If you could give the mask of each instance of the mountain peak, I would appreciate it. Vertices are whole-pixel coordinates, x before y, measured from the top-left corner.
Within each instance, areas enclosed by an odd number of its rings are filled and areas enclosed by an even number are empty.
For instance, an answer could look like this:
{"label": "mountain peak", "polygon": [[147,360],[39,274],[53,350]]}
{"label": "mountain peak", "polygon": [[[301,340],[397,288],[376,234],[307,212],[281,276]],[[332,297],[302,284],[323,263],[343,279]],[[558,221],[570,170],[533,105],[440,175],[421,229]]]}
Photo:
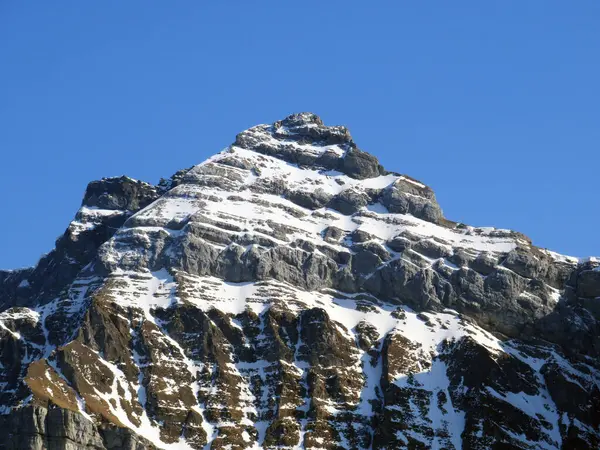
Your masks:
{"label": "mountain peak", "polygon": [[301,112],[299,113],[295,113],[288,116],[284,119],[280,121],[281,125],[288,127],[296,127],[304,125],[311,125],[324,126],[322,119],[317,115],[313,113],[309,112]]}
{"label": "mountain peak", "polygon": [[0,449],[6,441],[10,448],[92,448],[100,450],[201,449],[351,448],[363,450],[422,448],[599,449],[600,353],[597,336],[600,325],[600,273],[597,260],[577,261],[539,249],[517,232],[456,224],[445,219],[432,190],[415,179],[383,170],[376,157],[359,149],[344,126],[327,126],[313,113],[298,113],[269,125],[258,125],[240,133],[226,150],[153,186],[123,176],[90,183],[80,210],[52,251],[32,269],[0,273]]}
{"label": "mountain peak", "polygon": [[319,117],[311,113],[298,113],[269,125],[260,125],[253,127],[238,134],[233,146],[276,157],[290,163],[332,171],[338,171],[356,179],[363,179],[376,177],[387,173],[379,163],[378,159],[374,156],[358,149],[346,127],[342,126],[326,126]]}

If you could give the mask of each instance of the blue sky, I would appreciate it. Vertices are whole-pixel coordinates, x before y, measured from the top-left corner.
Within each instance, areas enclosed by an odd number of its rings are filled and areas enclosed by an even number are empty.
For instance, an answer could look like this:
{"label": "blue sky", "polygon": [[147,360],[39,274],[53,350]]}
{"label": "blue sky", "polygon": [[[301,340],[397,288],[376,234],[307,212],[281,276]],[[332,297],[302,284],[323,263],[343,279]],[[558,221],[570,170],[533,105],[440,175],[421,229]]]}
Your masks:
{"label": "blue sky", "polygon": [[199,162],[233,142],[236,133],[255,124],[273,122],[293,112],[313,111],[327,123],[347,125],[360,148],[377,155],[387,168],[414,176],[434,188],[447,218],[475,225],[511,228],[529,235],[538,246],[577,256],[600,255],[599,223],[600,61],[600,3],[596,0],[563,1],[357,2],[294,2],[104,1],[1,1],[0,5],[0,141],[2,193],[0,197],[0,269],[33,265],[42,253],[49,251],[76,211],[89,180],[124,174],[151,182]]}

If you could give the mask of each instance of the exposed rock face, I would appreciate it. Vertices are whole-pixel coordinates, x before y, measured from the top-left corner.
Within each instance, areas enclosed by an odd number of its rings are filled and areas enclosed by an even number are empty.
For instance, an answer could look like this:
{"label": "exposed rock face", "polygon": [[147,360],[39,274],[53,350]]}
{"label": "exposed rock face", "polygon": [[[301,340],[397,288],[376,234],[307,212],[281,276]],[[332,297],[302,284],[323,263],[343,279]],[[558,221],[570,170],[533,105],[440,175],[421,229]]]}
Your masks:
{"label": "exposed rock face", "polygon": [[28,306],[39,297],[48,298],[57,295],[71,284],[81,269],[93,260],[100,245],[109,239],[123,224],[129,216],[156,200],[159,196],[156,188],[148,184],[125,177],[109,178],[91,182],[88,186],[80,209],[64,234],[57,240],[55,249],[42,257],[35,268],[13,271],[0,271],[0,311],[12,306]]}
{"label": "exposed rock face", "polygon": [[513,231],[457,225],[445,218],[432,190],[415,179],[384,170],[375,157],[359,149],[345,127],[327,127],[315,114],[303,113],[243,131],[227,150],[154,186],[123,177],[89,183],[81,208],[54,249],[33,268],[0,273],[0,449],[244,449],[248,448],[392,449],[596,449],[600,444],[600,260],[568,258],[533,246],[526,237]]}
{"label": "exposed rock face", "polygon": [[49,408],[37,406],[25,406],[7,415],[0,416],[0,427],[3,433],[3,441],[0,448],[14,450],[28,449],[37,450],[70,450],[93,449],[134,450],[155,449],[151,443],[136,435],[126,428],[121,428],[107,424],[102,430],[80,413],[58,407]]}

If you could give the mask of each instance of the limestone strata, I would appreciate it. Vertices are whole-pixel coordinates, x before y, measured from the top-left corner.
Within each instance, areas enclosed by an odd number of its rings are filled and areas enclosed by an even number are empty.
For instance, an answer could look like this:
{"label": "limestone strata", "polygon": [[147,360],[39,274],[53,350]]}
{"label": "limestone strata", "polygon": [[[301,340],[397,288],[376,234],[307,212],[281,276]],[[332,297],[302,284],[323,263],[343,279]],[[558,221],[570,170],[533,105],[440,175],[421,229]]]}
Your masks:
{"label": "limestone strata", "polygon": [[124,177],[90,182],[80,210],[52,251],[31,269],[0,272],[0,449],[255,449],[296,448],[331,449],[596,449],[600,444],[599,338],[600,262],[593,258],[578,260],[535,247],[527,237],[515,231],[473,227],[446,219],[431,188],[413,178],[385,170],[374,156],[358,148],[346,127],[327,127],[315,114],[303,113],[243,131],[225,151],[154,186]]}

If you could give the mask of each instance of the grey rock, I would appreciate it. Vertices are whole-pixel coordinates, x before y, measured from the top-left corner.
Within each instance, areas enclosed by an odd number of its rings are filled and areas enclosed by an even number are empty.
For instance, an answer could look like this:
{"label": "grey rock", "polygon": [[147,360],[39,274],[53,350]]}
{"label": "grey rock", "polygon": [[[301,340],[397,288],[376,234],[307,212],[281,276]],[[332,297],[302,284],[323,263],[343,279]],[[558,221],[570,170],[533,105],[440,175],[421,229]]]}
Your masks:
{"label": "grey rock", "polygon": [[542,270],[546,269],[547,265],[546,261],[540,260],[540,255],[536,256],[526,250],[521,248],[517,248],[509,253],[503,263],[504,266],[524,277],[533,278],[539,275]]}
{"label": "grey rock", "polygon": [[256,278],[261,279],[274,278],[278,280],[287,282],[309,290],[313,290],[331,286],[334,275],[337,270],[337,264],[332,260],[324,256],[313,253],[308,253],[303,250],[283,247],[282,246],[267,250],[261,254],[256,267]]}
{"label": "grey rock", "polygon": [[[322,168],[326,170],[338,170],[340,166],[342,159],[337,153],[331,150],[327,150],[320,155],[315,161],[315,165]],[[336,179],[336,182],[341,185],[345,184],[344,180]]]}
{"label": "grey rock", "polygon": [[125,210],[136,211],[148,205],[158,198],[159,194],[154,186],[122,176],[118,178],[103,178],[102,180],[90,182],[87,187],[82,204],[86,206],[104,209]]}
{"label": "grey rock", "polygon": [[352,233],[350,237],[353,243],[363,243],[375,239],[375,236],[362,230],[358,229],[353,232]]}
{"label": "grey rock", "polygon": [[[339,126],[331,127],[326,127],[320,118],[314,114],[310,113],[294,114],[281,121],[275,122],[273,126],[276,137],[284,139],[291,139],[312,142],[320,142],[325,145],[337,145],[351,143],[352,139],[348,130],[344,127]],[[281,133],[278,131],[285,126],[285,132]]]}
{"label": "grey rock", "polygon": [[293,128],[296,127],[300,127],[313,124],[320,126],[324,126],[322,119],[314,113],[306,112],[299,113],[295,113],[288,116],[284,119],[275,123],[282,126]]}
{"label": "grey rock", "polygon": [[323,191],[322,189],[318,188],[313,191],[288,191],[285,195],[288,199],[299,206],[313,210],[322,208],[324,206],[331,200],[331,196]]}
{"label": "grey rock", "polygon": [[454,264],[459,267],[467,266],[475,260],[474,256],[468,252],[463,249],[459,248],[460,249],[455,249],[452,255],[448,257],[448,260]]}
{"label": "grey rock", "polygon": [[377,158],[356,148],[351,148],[346,154],[341,162],[339,170],[347,175],[357,179],[373,178],[383,174],[383,168],[381,167]]}
{"label": "grey rock", "polygon": [[440,223],[443,218],[443,214],[435,199],[426,197],[412,193],[413,189],[408,190],[404,190],[406,185],[397,183],[390,186],[384,190],[381,202],[391,213],[410,214],[418,218],[435,223]]}
{"label": "grey rock", "polygon": [[407,249],[410,249],[412,245],[412,241],[402,236],[396,236],[391,240],[386,243],[387,246],[394,251],[398,252],[402,252]]}
{"label": "grey rock", "polygon": [[365,242],[353,245],[352,249],[357,252],[364,251],[368,251],[376,255],[383,261],[387,261],[391,259],[391,256],[384,246],[374,241]]}
{"label": "grey rock", "polygon": [[362,249],[352,256],[352,267],[354,272],[361,275],[365,275],[369,274],[373,272],[381,265],[382,261],[376,254],[368,250]]}
{"label": "grey rock", "polygon": [[365,321],[362,321],[357,324],[356,329],[358,336],[357,343],[360,348],[365,351],[369,350],[377,341],[379,337],[379,333],[375,327],[371,324]]}
{"label": "grey rock", "polygon": [[324,230],[323,235],[323,239],[327,241],[332,241],[336,242],[340,241],[345,234],[345,231],[337,227],[333,226],[329,226]]}
{"label": "grey rock", "polygon": [[481,252],[469,265],[469,267],[483,275],[488,275],[493,272],[499,263],[499,259],[497,255],[494,255],[488,252]]}
{"label": "grey rock", "polygon": [[592,299],[600,297],[600,270],[595,269],[591,270],[584,270],[580,272],[577,278],[577,294],[579,297],[583,297]]}
{"label": "grey rock", "polygon": [[40,450],[78,450],[82,449],[99,450],[137,450],[154,449],[155,447],[144,439],[137,436],[127,429],[110,426],[101,429],[80,414],[75,412],[56,407],[49,409],[37,406],[30,406],[18,410],[17,412],[9,415],[0,416],[0,449],[7,450],[19,450],[23,449]]}
{"label": "grey rock", "polygon": [[452,255],[453,252],[445,246],[441,245],[430,239],[424,239],[420,240],[412,245],[411,249],[426,256],[430,258],[447,258]]}
{"label": "grey rock", "polygon": [[346,189],[332,198],[327,205],[330,208],[338,211],[345,215],[351,215],[357,212],[367,205],[369,200],[367,195],[357,190],[351,189]]}

